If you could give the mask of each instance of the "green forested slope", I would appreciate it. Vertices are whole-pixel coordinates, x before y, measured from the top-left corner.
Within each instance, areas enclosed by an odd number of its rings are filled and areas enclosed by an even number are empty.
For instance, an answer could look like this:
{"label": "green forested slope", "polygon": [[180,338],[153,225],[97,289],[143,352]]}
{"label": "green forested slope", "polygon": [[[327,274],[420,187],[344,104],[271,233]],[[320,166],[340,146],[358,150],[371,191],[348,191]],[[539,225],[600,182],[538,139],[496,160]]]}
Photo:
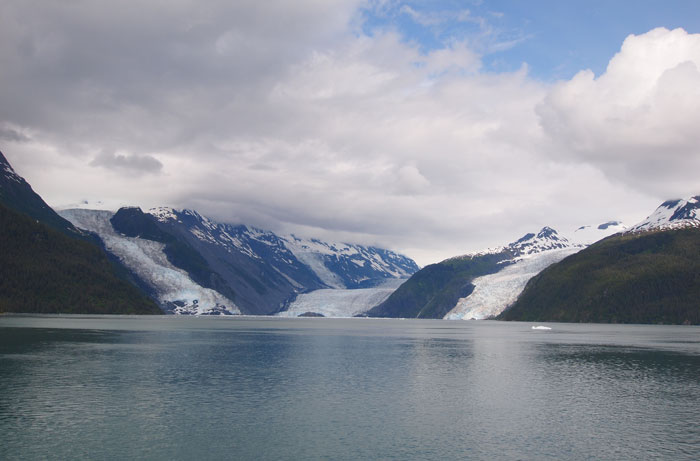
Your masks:
{"label": "green forested slope", "polygon": [[24,214],[18,213],[0,203],[0,312],[66,313],[115,314],[161,314],[161,310],[136,287],[116,275],[116,269],[102,250],[90,242],[68,236]]}
{"label": "green forested slope", "polygon": [[689,228],[677,230],[659,231],[614,236],[599,242],[549,267],[532,279],[516,302],[498,317],[505,320],[578,322],[700,324],[700,229]]}

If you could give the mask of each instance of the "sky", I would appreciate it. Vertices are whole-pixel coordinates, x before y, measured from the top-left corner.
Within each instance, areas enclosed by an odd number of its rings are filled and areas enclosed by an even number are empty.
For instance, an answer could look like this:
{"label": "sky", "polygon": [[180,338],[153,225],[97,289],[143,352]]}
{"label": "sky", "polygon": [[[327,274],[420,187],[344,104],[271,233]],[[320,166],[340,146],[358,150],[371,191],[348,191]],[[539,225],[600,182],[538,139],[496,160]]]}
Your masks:
{"label": "sky", "polygon": [[618,219],[631,226],[647,217],[663,200],[700,195],[700,3],[694,0],[582,1],[404,1],[382,0],[208,1],[4,0],[0,4],[0,150],[49,204],[60,209],[87,201],[90,207],[115,209],[119,206],[192,208],[219,221],[320,238],[385,247],[408,255],[421,265],[507,243],[549,225],[566,237],[579,227]]}

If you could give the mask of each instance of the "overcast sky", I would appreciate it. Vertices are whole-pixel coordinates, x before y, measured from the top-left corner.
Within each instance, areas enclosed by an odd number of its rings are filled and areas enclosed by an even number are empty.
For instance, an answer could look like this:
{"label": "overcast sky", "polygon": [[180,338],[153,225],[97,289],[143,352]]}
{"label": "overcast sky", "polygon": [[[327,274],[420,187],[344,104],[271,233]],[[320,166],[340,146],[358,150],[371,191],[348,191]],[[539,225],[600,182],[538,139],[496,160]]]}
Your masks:
{"label": "overcast sky", "polygon": [[0,149],[14,166],[53,207],[100,200],[108,207],[127,204],[148,208],[161,205],[195,209],[218,220],[336,240],[378,245],[402,252],[424,265],[471,251],[507,243],[549,224],[565,236],[578,227],[617,219],[631,225],[647,217],[664,199],[700,195],[700,2],[642,0],[631,2],[590,1],[369,1],[351,0],[91,1],[3,0],[0,4]]}

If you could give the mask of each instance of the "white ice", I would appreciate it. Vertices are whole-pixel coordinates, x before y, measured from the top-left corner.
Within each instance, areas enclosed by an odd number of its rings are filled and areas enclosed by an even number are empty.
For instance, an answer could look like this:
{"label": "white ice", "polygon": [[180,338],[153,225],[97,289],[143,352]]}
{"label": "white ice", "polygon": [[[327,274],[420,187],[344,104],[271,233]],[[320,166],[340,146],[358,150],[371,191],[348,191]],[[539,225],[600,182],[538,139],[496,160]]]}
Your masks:
{"label": "white ice", "polygon": [[174,310],[176,314],[186,314],[201,315],[224,310],[233,314],[240,314],[239,309],[233,302],[216,291],[201,286],[192,280],[186,272],[173,266],[163,252],[164,244],[144,239],[126,237],[114,231],[109,220],[114,214],[108,211],[72,209],[60,211],[59,214],[73,223],[76,227],[97,233],[103,240],[107,249],[119,258],[122,263],[148,284],[156,291],[159,302],[163,304],[177,302],[185,305]]}
{"label": "white ice", "polygon": [[444,318],[449,319],[483,319],[498,315],[507,307],[515,301],[529,280],[550,265],[568,256],[577,252],[582,248],[569,248],[552,250],[524,256],[513,264],[507,265],[499,272],[475,278],[472,282],[475,287],[472,293],[467,297],[460,299],[457,304]]}
{"label": "white ice", "polygon": [[404,279],[390,279],[380,286],[363,289],[323,289],[299,295],[295,301],[290,305],[288,310],[277,314],[278,316],[291,317],[296,317],[303,313],[310,312],[321,314],[326,317],[351,317],[365,312],[382,302],[406,280]]}

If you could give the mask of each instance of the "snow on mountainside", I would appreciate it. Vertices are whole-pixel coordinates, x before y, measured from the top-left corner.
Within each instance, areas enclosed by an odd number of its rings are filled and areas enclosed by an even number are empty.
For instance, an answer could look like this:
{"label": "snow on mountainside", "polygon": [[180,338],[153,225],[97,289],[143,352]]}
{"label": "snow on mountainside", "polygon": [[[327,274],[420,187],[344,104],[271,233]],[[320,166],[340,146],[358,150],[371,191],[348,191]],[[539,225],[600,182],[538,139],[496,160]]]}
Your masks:
{"label": "snow on mountainside", "polygon": [[[351,244],[323,242],[316,239],[305,239],[293,235],[279,236],[272,232],[242,225],[232,225],[215,222],[191,210],[178,210],[162,207],[148,210],[160,222],[166,224],[176,222],[188,226],[190,233],[201,241],[216,245],[224,249],[233,248],[259,260],[272,258],[282,264],[294,264],[303,263],[327,286],[333,288],[358,288],[371,286],[385,279],[406,278],[418,270],[418,266],[410,259],[390,251],[377,248]],[[293,281],[301,288],[299,282]]]}
{"label": "snow on mountainside", "polygon": [[595,226],[582,226],[575,230],[570,240],[575,243],[585,245],[589,245],[604,238],[617,233],[624,232],[627,228],[624,224],[618,221],[611,221]]}
{"label": "snow on mountainside", "polygon": [[[499,314],[508,306],[515,301],[531,278],[550,265],[581,250],[585,245],[573,243],[558,234],[556,230],[549,227],[545,227],[536,234],[530,233],[502,248],[501,252],[512,255],[509,259],[504,260],[499,263],[503,268],[494,273],[478,277],[472,280],[475,289],[467,296],[458,300],[456,306],[445,315],[445,319],[485,319]],[[497,253],[493,249],[489,252]]]}
{"label": "snow on mountainside", "polygon": [[513,251],[516,256],[520,256],[536,254],[552,250],[556,250],[578,246],[572,244],[565,238],[559,235],[557,231],[549,227],[544,227],[536,234],[529,233],[518,240],[509,244],[507,248]]}
{"label": "snow on mountainside", "polygon": [[[356,245],[329,243],[292,236],[279,236],[271,232],[247,226],[218,223],[192,210],[178,210],[162,207],[144,213],[140,208],[124,207],[115,213],[92,210],[69,210],[63,214],[76,222],[80,218],[80,227],[99,233],[109,248],[135,273],[150,283],[157,298],[169,306],[175,302],[173,297],[183,298],[186,305],[204,311],[203,300],[208,299],[210,305],[234,306],[237,312],[255,315],[269,315],[284,311],[299,296],[315,290],[331,288],[347,289],[372,288],[390,279],[405,278],[419,269],[411,259],[386,250]],[[181,294],[185,283],[198,294],[188,297]],[[155,277],[159,270],[168,274],[167,284]],[[354,294],[345,298],[361,298],[361,294]],[[175,274],[186,277],[187,282],[180,280]],[[212,298],[214,292],[222,299]],[[160,258],[154,261],[153,252]]]}
{"label": "snow on mountainside", "polygon": [[459,299],[457,305],[443,318],[448,319],[484,319],[498,315],[508,306],[514,302],[522,291],[529,280],[550,265],[555,263],[574,253],[578,252],[581,248],[577,247],[546,250],[542,252],[528,254],[518,258],[513,264],[504,265],[503,269],[495,273],[476,278],[471,282],[475,287],[471,294],[467,297]]}
{"label": "snow on mountainside", "polygon": [[382,302],[406,280],[402,279],[390,279],[376,287],[360,289],[323,289],[299,295],[295,301],[291,303],[288,309],[275,315],[286,317],[296,317],[308,313],[319,314],[325,317],[334,317],[349,318],[365,312]]}
{"label": "snow on mountainside", "polygon": [[537,234],[533,233],[528,233],[521,238],[505,246],[495,247],[476,252],[466,254],[456,258],[475,257],[490,254],[496,254],[505,252],[509,252],[515,258],[526,255],[540,253],[545,251],[575,247],[582,248],[584,245],[573,243],[564,237],[559,235],[557,231],[545,225]]}
{"label": "snow on mountainside", "polygon": [[676,229],[688,227],[700,227],[700,196],[694,196],[686,200],[680,199],[670,200],[663,203],[648,217],[643,221],[626,231],[631,233],[642,232],[654,230],[663,230]]}
{"label": "snow on mountainside", "polygon": [[157,295],[158,302],[167,310],[175,314],[207,315],[216,314],[240,314],[239,309],[233,302],[214,290],[200,286],[191,279],[186,272],[173,266],[163,252],[163,243],[140,238],[126,237],[114,231],[109,219],[115,214],[109,211],[71,209],[58,212],[77,227],[96,233],[101,237],[107,249],[119,258],[124,265],[133,271],[152,288]]}
{"label": "snow on mountainside", "polygon": [[24,182],[23,178],[17,174],[10,164],[5,159],[0,151],[0,172],[5,179],[16,182],[16,183],[23,184]]}
{"label": "snow on mountainside", "polygon": [[329,286],[335,288],[347,288],[362,286],[363,282],[378,278],[406,278],[419,269],[411,260],[390,251],[371,247],[341,243],[329,243],[320,241],[316,239],[304,239],[291,235],[281,237],[288,249],[300,260],[306,264]]}

